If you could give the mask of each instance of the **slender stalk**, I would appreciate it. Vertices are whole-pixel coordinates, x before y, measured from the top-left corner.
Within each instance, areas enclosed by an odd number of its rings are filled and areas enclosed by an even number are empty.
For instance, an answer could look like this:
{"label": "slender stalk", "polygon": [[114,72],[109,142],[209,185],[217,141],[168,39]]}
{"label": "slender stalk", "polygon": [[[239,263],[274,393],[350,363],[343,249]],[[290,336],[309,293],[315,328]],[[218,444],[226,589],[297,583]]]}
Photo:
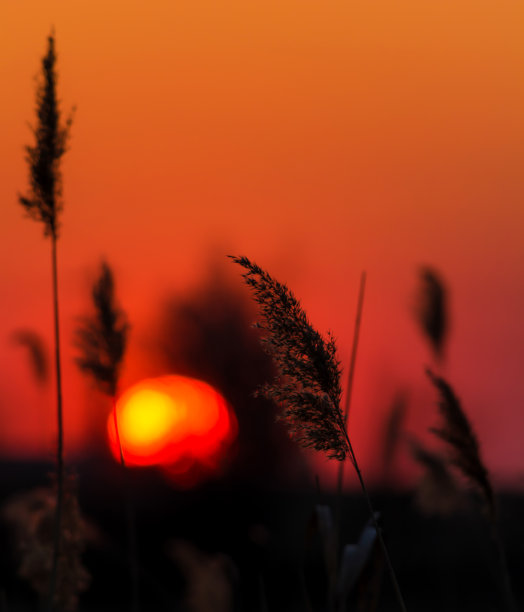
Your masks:
{"label": "slender stalk", "polygon": [[119,448],[120,458],[120,462],[124,472],[125,504],[126,522],[128,546],[129,564],[131,579],[131,608],[132,612],[139,612],[139,575],[138,548],[136,534],[136,520],[133,503],[131,495],[131,489],[127,467],[124,456],[119,429],[116,406],[116,398],[113,396],[112,400],[113,404],[113,414],[116,437]]}
{"label": "slender stalk", "polygon": [[[355,320],[353,340],[350,361],[345,399],[344,414],[344,424],[346,428],[351,401],[352,391],[360,331],[366,282],[366,272],[362,271],[361,275],[356,316]],[[337,499],[335,523],[336,527],[336,536],[335,541],[338,543],[341,529],[341,510],[343,485],[345,466],[345,461],[340,461],[338,467],[337,490]]]}
{"label": "slender stalk", "polygon": [[[364,299],[366,279],[366,274],[364,270],[361,275],[357,310],[351,356],[350,361],[343,419],[343,431],[348,446],[350,459],[355,468],[359,481],[361,487],[368,506],[369,512],[379,540],[393,585],[399,605],[403,612],[407,611],[399,585],[382,534],[380,527],[378,524],[372,502],[364,482],[352,445],[347,432],[347,424],[349,413],[356,362]],[[337,540],[340,532],[342,488],[345,462],[341,461],[339,465],[337,488],[337,516],[336,520],[337,528]]]}
{"label": "slender stalk", "polygon": [[344,430],[345,437],[350,451],[350,458],[355,468],[359,481],[361,487],[365,497],[373,524],[377,533],[384,556],[400,608],[403,612],[407,612],[407,611],[399,585],[390,559],[389,554],[382,535],[381,529],[376,518],[375,511],[373,507],[372,502],[366,487],[347,432]]}
{"label": "slender stalk", "polygon": [[115,428],[115,432],[118,445],[119,449],[120,459],[121,464],[123,468],[126,468],[126,465],[123,452],[119,430],[117,414],[116,405],[116,399],[113,395],[112,401],[113,407],[112,405],[113,411],[113,419]]}
{"label": "slender stalk", "polygon": [[58,565],[61,543],[61,529],[63,508],[64,470],[63,429],[62,388],[59,319],[58,286],[57,275],[57,241],[56,232],[52,232],[52,273],[54,320],[56,385],[58,438],[57,439],[57,495],[54,532],[52,566],[50,580],[47,610],[52,611],[55,597],[58,575]]}
{"label": "slender stalk", "polygon": [[349,369],[344,411],[344,423],[347,425],[351,400],[352,391],[355,369],[361,323],[366,282],[366,272],[362,270],[360,281],[358,301],[354,330],[354,335]]}

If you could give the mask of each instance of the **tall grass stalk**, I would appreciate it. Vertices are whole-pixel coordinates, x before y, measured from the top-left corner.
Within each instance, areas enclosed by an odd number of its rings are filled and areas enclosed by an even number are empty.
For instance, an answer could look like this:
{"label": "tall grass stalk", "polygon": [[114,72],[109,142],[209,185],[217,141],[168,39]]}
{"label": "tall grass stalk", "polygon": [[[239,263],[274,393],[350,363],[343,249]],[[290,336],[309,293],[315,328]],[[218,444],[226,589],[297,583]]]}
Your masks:
{"label": "tall grass stalk", "polygon": [[128,544],[129,566],[131,581],[131,612],[139,612],[140,607],[139,602],[139,573],[138,550],[137,536],[136,517],[131,491],[131,486],[123,449],[120,433],[117,413],[116,396],[113,396],[112,400],[113,410],[113,421],[115,429],[115,434],[119,450],[119,454],[120,462],[123,472],[125,495],[125,506],[126,528]]}
{"label": "tall grass stalk", "polygon": [[[356,361],[361,323],[364,299],[366,279],[366,274],[364,270],[361,274],[356,315],[354,327],[353,339],[348,372],[344,406],[344,421],[346,428],[349,414]],[[341,461],[338,466],[337,477],[337,490],[335,512],[335,529],[334,546],[336,549],[341,537],[342,513],[343,486],[345,470],[345,461]],[[335,590],[338,567],[338,550],[333,550],[333,562],[334,570],[333,574],[330,578],[331,583],[330,588],[330,608],[334,607]]]}
{"label": "tall grass stalk", "polygon": [[53,554],[47,607],[51,611],[54,604],[58,575],[58,562],[60,554],[64,487],[64,450],[62,389],[57,260],[58,218],[62,208],[62,185],[60,167],[61,158],[65,154],[71,123],[71,117],[62,125],[56,91],[56,60],[54,36],[48,36],[48,50],[42,61],[42,80],[37,89],[36,103],[37,125],[33,129],[35,144],[26,147],[26,158],[29,168],[29,191],[27,196],[19,196],[19,201],[31,217],[44,224],[44,235],[51,237],[51,254],[54,340],[56,386],[57,416],[56,484],[57,490]]}
{"label": "tall grass stalk", "polygon": [[350,452],[350,456],[358,477],[360,485],[364,495],[372,521],[378,536],[379,541],[393,586],[398,603],[403,612],[407,612],[407,610],[397,578],[390,558],[389,553],[382,535],[382,532],[377,520],[375,511],[369,494],[366,487],[356,458],[347,432],[345,432],[346,439]]}
{"label": "tall grass stalk", "polygon": [[[349,415],[356,362],[364,300],[366,280],[366,273],[364,270],[361,274],[356,315],[350,360],[347,379],[344,408],[344,421],[346,429]],[[338,541],[341,531],[341,508],[345,467],[345,461],[339,462],[337,480],[337,500],[336,523],[336,535]]]}
{"label": "tall grass stalk", "polygon": [[502,592],[509,612],[517,612],[517,605],[511,584],[511,580],[499,528],[498,510],[491,478],[482,458],[477,438],[469,420],[460,402],[450,384],[443,378],[434,374],[431,370],[427,369],[426,374],[440,395],[438,405],[442,418],[442,425],[438,428],[430,430],[446,444],[451,465],[458,469],[474,489],[480,494],[491,525],[491,534],[501,578]]}
{"label": "tall grass stalk", "polygon": [[139,601],[139,572],[138,549],[136,519],[135,510],[131,492],[131,486],[121,440],[117,414],[116,397],[112,397],[113,409],[113,417],[115,429],[115,433],[119,450],[120,462],[124,475],[126,527],[128,544],[129,566],[131,579],[131,612],[139,612],[140,608]]}
{"label": "tall grass stalk", "polygon": [[52,567],[49,594],[48,609],[52,611],[58,576],[58,565],[60,553],[64,488],[64,462],[63,409],[61,363],[60,343],[59,310],[57,270],[57,245],[56,234],[52,234],[52,265],[53,287],[54,321],[56,386],[57,400],[57,428],[58,432],[57,445],[57,498]]}
{"label": "tall grass stalk", "polygon": [[99,276],[91,289],[94,311],[92,315],[84,317],[76,331],[76,345],[80,352],[76,360],[80,369],[91,376],[99,390],[111,399],[115,434],[118,446],[125,494],[125,508],[129,563],[131,579],[131,612],[139,612],[139,577],[135,514],[131,494],[131,487],[120,434],[116,401],[120,371],[125,353],[130,326],[126,314],[116,303],[114,280],[112,270],[106,262],[102,262]]}
{"label": "tall grass stalk", "polygon": [[260,390],[261,394],[282,406],[281,419],[285,421],[292,436],[301,446],[325,452],[329,457],[343,461],[348,457],[354,466],[385,558],[399,606],[405,612],[406,608],[384,540],[348,434],[345,419],[340,408],[341,392],[340,380],[341,376],[340,364],[336,356],[336,345],[333,336],[329,333],[327,341],[313,328],[299,302],[288,288],[274,279],[265,271],[245,257],[232,257],[233,261],[245,269],[243,277],[253,292],[255,301],[260,305],[262,321],[256,325],[263,331],[262,344],[267,353],[272,357],[278,370],[278,376],[272,383],[268,383]]}
{"label": "tall grass stalk", "polygon": [[[348,372],[348,378],[344,410],[344,431],[350,452],[350,457],[354,466],[374,525],[392,582],[398,602],[402,610],[406,612],[406,608],[397,578],[390,559],[389,553],[385,544],[373,505],[365,484],[354,452],[347,431],[347,426],[351,401],[352,392],[361,323],[364,299],[366,280],[366,274],[364,270],[361,275],[358,302],[350,364]],[[337,487],[338,498],[341,499],[343,483],[345,462],[341,461],[339,466]],[[338,536],[340,533],[340,525],[339,527]]]}

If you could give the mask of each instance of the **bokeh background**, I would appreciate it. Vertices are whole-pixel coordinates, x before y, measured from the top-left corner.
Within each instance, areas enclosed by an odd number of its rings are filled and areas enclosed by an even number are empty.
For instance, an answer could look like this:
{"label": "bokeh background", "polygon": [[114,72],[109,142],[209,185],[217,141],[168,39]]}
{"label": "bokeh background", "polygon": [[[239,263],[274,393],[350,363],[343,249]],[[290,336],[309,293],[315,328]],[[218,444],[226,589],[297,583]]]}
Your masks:
{"label": "bokeh background", "polygon": [[[108,404],[76,370],[72,338],[79,317],[89,310],[89,289],[103,257],[114,267],[120,303],[133,325],[121,382],[122,389],[149,376],[176,372],[200,377],[217,386],[241,414],[242,444],[233,451],[246,458],[252,440],[260,459],[267,439],[275,451],[255,476],[241,471],[247,461],[237,461],[233,473],[244,482],[288,475],[293,483],[312,483],[316,473],[325,489],[334,481],[333,471],[324,459],[301,454],[289,443],[270,406],[255,403],[255,418],[245,399],[271,370],[248,327],[257,318],[237,268],[225,255],[245,254],[293,289],[317,329],[335,333],[344,369],[349,360],[361,270],[367,271],[367,284],[349,427],[364,473],[372,483],[382,483],[384,426],[396,397],[406,397],[405,429],[430,442],[428,427],[436,424],[435,394],[423,371],[434,359],[414,317],[420,266],[438,269],[449,292],[450,332],[442,371],[453,384],[477,432],[485,461],[499,489],[523,490],[524,480],[523,430],[524,294],[524,113],[524,7],[521,3],[474,0],[427,2],[272,0],[257,1],[83,0],[6,0],[0,4],[0,74],[3,83],[0,122],[0,198],[3,217],[0,226],[0,454],[5,462],[52,460],[55,433],[53,386],[39,387],[32,378],[25,347],[12,338],[15,330],[33,330],[51,347],[50,251],[41,226],[25,218],[16,198],[29,184],[23,146],[31,142],[36,80],[49,32],[56,33],[61,107],[65,117],[75,107],[70,148],[63,162],[64,203],[59,244],[59,273],[64,362],[66,449],[71,462],[88,461],[97,446],[104,445]],[[399,455],[392,478],[398,487],[411,488],[418,474],[407,454]],[[349,489],[356,484],[352,470],[345,470]],[[245,366],[238,392],[236,369]]]}
{"label": "bokeh background", "polygon": [[124,375],[125,386],[149,374],[151,329],[166,301],[195,289],[218,271],[240,286],[240,278],[225,254],[246,254],[294,289],[317,328],[335,332],[344,366],[349,356],[359,277],[364,268],[368,279],[351,426],[366,472],[372,472],[377,426],[398,388],[408,388],[411,396],[410,427],[421,431],[433,422],[433,396],[422,371],[431,358],[411,315],[419,265],[436,266],[450,289],[452,330],[446,369],[478,430],[487,463],[500,480],[522,484],[523,465],[524,389],[519,367],[524,358],[523,203],[524,82],[523,8],[519,3],[462,2],[326,2],[154,1],[146,6],[136,1],[26,1],[1,3],[2,108],[0,266],[3,286],[0,317],[2,454],[46,453],[53,430],[52,407],[47,418],[28,384],[23,354],[7,341],[12,330],[30,327],[49,339],[51,315],[49,249],[40,226],[25,219],[16,197],[28,185],[23,146],[31,142],[36,74],[52,27],[57,39],[60,98],[64,115],[76,107],[69,151],[63,163],[65,203],[59,249],[66,392],[67,447],[71,453],[85,449],[92,408],[72,361],[71,334],[77,316],[85,312],[89,286],[102,256],[115,268],[120,298],[134,327]]}

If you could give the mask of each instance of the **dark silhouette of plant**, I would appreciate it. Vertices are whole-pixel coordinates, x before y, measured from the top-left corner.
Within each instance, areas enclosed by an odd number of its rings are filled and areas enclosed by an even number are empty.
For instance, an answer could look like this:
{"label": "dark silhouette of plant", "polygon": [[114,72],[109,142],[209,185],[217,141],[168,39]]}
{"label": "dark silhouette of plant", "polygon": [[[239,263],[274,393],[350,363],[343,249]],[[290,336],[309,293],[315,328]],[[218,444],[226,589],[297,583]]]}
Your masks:
{"label": "dark silhouette of plant", "polygon": [[292,436],[301,446],[325,452],[328,457],[343,460],[351,453],[344,435],[344,420],[340,407],[341,393],[340,379],[341,373],[334,338],[330,335],[327,341],[312,327],[299,303],[286,286],[275,281],[264,271],[246,258],[233,258],[234,261],[248,270],[243,276],[254,292],[255,300],[261,307],[263,322],[256,325],[266,334],[262,339],[263,347],[275,362],[279,375],[273,383],[267,383],[259,390],[260,394],[282,406],[283,410],[281,417],[286,424]]}
{"label": "dark silhouette of plant", "polygon": [[457,480],[451,470],[449,464],[444,456],[429,449],[414,437],[409,437],[407,440],[410,452],[415,461],[423,468],[424,472],[418,484],[415,499],[419,508],[427,514],[433,514],[448,515],[465,505],[465,499],[459,487]]}
{"label": "dark silhouette of plant", "polygon": [[493,541],[496,548],[505,598],[507,607],[510,612],[516,612],[517,608],[513,592],[505,554],[498,526],[497,508],[493,488],[488,471],[481,457],[479,445],[468,418],[449,383],[443,378],[435,375],[429,368],[426,372],[430,380],[439,393],[439,409],[443,419],[442,427],[432,429],[433,433],[446,443],[449,453],[449,462],[458,469],[470,484],[480,493],[490,520]]}
{"label": "dark silhouette of plant", "polygon": [[430,343],[438,361],[442,360],[444,356],[444,348],[449,325],[448,318],[447,291],[443,282],[439,274],[433,269],[429,267],[422,267],[419,272],[420,282],[416,311],[416,317],[423,331]]}
{"label": "dark silhouette of plant", "polygon": [[[113,273],[107,262],[102,262],[99,275],[92,288],[93,314],[82,318],[76,332],[75,343],[80,352],[76,362],[80,369],[92,376],[99,390],[111,398],[115,430],[122,468],[127,468],[120,436],[116,406],[117,389],[121,366],[125,353],[130,326],[126,314],[116,303]],[[138,611],[138,558],[134,512],[129,485],[126,479],[126,510],[129,559],[131,575],[131,605],[134,612]]]}
{"label": "dark silhouette of plant", "polygon": [[[49,576],[52,570],[52,561],[54,546],[54,517],[56,509],[56,492],[53,487],[43,487],[16,494],[6,502],[2,509],[2,514],[9,525],[12,534],[18,563],[18,575],[27,581],[36,592],[44,597],[49,587]],[[55,596],[57,606],[67,612],[74,612],[78,607],[79,594],[87,589],[90,582],[90,576],[82,561],[81,557],[93,532],[93,528],[84,518],[79,507],[76,491],[76,484],[73,478],[68,478],[64,489],[62,527],[63,534],[59,560],[59,569]]]}
{"label": "dark silhouette of plant", "polygon": [[[364,270],[361,275],[356,313],[352,346],[348,371],[344,407],[344,424],[346,431],[348,421],[352,395],[353,383],[356,366],[356,360],[358,349],[366,283],[366,274]],[[337,543],[340,537],[342,521],[342,502],[345,465],[345,461],[340,461],[338,466],[337,483],[337,497],[335,513],[336,517],[335,523],[336,527],[336,536],[334,540]],[[334,593],[334,583],[332,590]],[[336,554],[334,559],[337,560]]]}
{"label": "dark silhouette of plant", "polygon": [[19,196],[19,201],[33,219],[44,223],[44,235],[51,238],[53,301],[54,311],[55,361],[56,378],[58,435],[57,444],[57,495],[53,566],[50,580],[48,608],[52,608],[54,603],[60,550],[64,467],[63,440],[62,393],[57,275],[57,243],[59,223],[59,215],[62,209],[62,184],[60,168],[60,161],[65,152],[71,125],[71,118],[62,124],[56,90],[57,77],[55,67],[56,60],[54,36],[48,36],[48,50],[42,61],[42,80],[38,87],[36,99],[37,124],[34,130],[35,144],[26,147],[26,157],[29,167],[29,190],[27,196]]}
{"label": "dark silhouette of plant", "polygon": [[57,77],[55,67],[56,60],[54,36],[50,35],[48,39],[48,50],[42,61],[42,69],[43,81],[39,86],[37,92],[37,113],[38,125],[34,128],[35,144],[26,147],[26,158],[30,171],[30,190],[27,196],[20,196],[19,200],[21,204],[28,212],[30,216],[44,224],[44,234],[50,236],[54,242],[57,238],[59,215],[63,207],[62,196],[62,179],[60,169],[60,162],[62,157],[66,152],[72,118],[68,118],[63,126],[61,122],[59,105],[56,93],[56,85]]}
{"label": "dark silhouette of plant", "polygon": [[[382,551],[378,545],[378,536],[374,523],[378,521],[378,515],[368,521],[357,544],[347,544],[338,550],[337,541],[340,537],[340,533],[336,525],[330,506],[318,504],[315,508],[308,525],[307,534],[307,540],[309,549],[316,541],[321,545],[322,555],[329,583],[328,596],[328,609],[343,612],[354,607],[360,610],[361,606],[350,606],[348,600],[350,594],[354,593],[352,600],[361,600],[364,591],[368,591],[365,584],[374,572],[366,572],[377,558],[382,556]],[[378,597],[379,585],[375,583],[375,597]],[[363,605],[361,609],[369,609]]]}
{"label": "dark silhouette of plant", "polygon": [[262,322],[257,324],[264,334],[262,341],[264,349],[271,355],[280,374],[274,381],[263,386],[259,392],[282,406],[282,418],[293,436],[301,446],[325,452],[327,456],[342,461],[348,456],[354,466],[365,497],[373,524],[377,532],[399,604],[402,610],[406,610],[403,599],[375,513],[347,432],[344,416],[340,407],[341,396],[340,365],[336,355],[335,341],[331,333],[326,341],[311,325],[299,302],[288,288],[275,280],[266,272],[247,258],[231,256],[232,260],[247,270],[243,275],[246,283],[252,289],[255,301],[260,305]]}
{"label": "dark silhouette of plant", "polygon": [[432,432],[446,443],[449,453],[449,460],[463,475],[471,485],[479,491],[484,501],[491,520],[495,519],[496,512],[494,494],[487,470],[481,458],[478,442],[469,421],[451,387],[443,378],[435,375],[429,368],[427,374],[432,383],[439,392],[439,402],[438,406],[444,422],[440,428],[432,428]]}
{"label": "dark silhouette of plant", "polygon": [[13,341],[27,349],[31,367],[35,378],[39,385],[43,386],[48,383],[49,375],[49,365],[47,347],[41,336],[36,332],[30,329],[17,329],[10,335]]}
{"label": "dark silhouette of plant", "polygon": [[81,353],[76,362],[80,369],[90,374],[101,391],[114,399],[117,391],[117,386],[120,370],[126,347],[129,328],[129,324],[125,312],[116,305],[113,273],[106,262],[102,262],[99,276],[92,289],[92,297],[94,308],[94,316],[87,316],[82,319],[81,324],[76,332],[76,345]]}

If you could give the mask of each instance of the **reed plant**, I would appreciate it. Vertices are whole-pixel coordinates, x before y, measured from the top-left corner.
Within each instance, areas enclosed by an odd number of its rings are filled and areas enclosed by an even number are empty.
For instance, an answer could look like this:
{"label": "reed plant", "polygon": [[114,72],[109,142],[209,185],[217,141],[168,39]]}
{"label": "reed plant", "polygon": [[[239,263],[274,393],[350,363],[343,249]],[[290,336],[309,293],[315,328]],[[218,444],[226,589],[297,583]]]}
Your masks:
{"label": "reed plant", "polygon": [[[352,345],[347,378],[344,407],[344,423],[346,430],[350,411],[353,385],[360,333],[366,283],[366,273],[362,271],[360,282]],[[341,514],[343,487],[345,467],[345,462],[341,461],[338,466],[337,485],[336,529],[336,541],[338,542],[340,536],[342,519]]]}
{"label": "reed plant", "polygon": [[330,458],[342,461],[349,459],[354,467],[368,507],[371,520],[377,534],[400,608],[405,612],[406,608],[381,530],[348,433],[345,418],[341,408],[341,368],[337,355],[335,339],[330,332],[325,340],[320,333],[313,328],[299,302],[287,286],[275,280],[265,271],[246,257],[231,256],[232,260],[244,269],[243,277],[260,308],[261,320],[256,324],[262,333],[262,346],[273,359],[279,375],[273,381],[264,385],[257,393],[276,402],[281,408],[280,418],[285,422],[292,436],[301,446],[324,452]]}
{"label": "reed plant", "polygon": [[489,521],[492,540],[499,569],[503,595],[508,612],[517,612],[517,606],[511,582],[506,555],[500,534],[498,513],[498,509],[493,487],[489,473],[481,456],[478,440],[467,416],[451,385],[442,377],[427,369],[427,376],[437,391],[439,396],[438,406],[442,419],[441,427],[433,428],[432,432],[445,443],[448,455],[448,462],[465,478],[467,482],[478,494]]}
{"label": "reed plant", "polygon": [[[76,330],[75,344],[79,352],[76,362],[79,368],[93,379],[98,390],[107,396],[111,401],[113,418],[121,465],[124,471],[127,467],[120,434],[116,403],[120,373],[127,345],[130,326],[126,312],[117,304],[113,271],[104,260],[100,267],[100,272],[91,290],[92,304],[92,313],[81,318],[79,325]],[[139,608],[139,592],[138,588],[139,576],[134,505],[131,499],[130,485],[124,472],[125,501],[129,562],[131,578],[131,611],[137,612]]]}
{"label": "reed plant", "polygon": [[448,292],[442,277],[437,270],[429,266],[422,266],[419,271],[419,285],[416,305],[414,314],[422,331],[429,343],[436,361],[439,365],[444,361],[446,344],[449,333],[449,321]]}
{"label": "reed plant", "polygon": [[62,157],[66,153],[72,119],[72,115],[63,123],[57,96],[56,86],[57,82],[55,44],[54,35],[49,35],[47,52],[43,58],[41,79],[37,89],[36,102],[37,123],[33,130],[35,144],[26,146],[26,158],[29,168],[29,188],[27,194],[19,196],[19,202],[32,218],[43,224],[45,236],[51,239],[51,258],[56,392],[57,429],[56,468],[57,495],[52,568],[49,587],[48,607],[50,611],[54,604],[61,542],[64,487],[64,464],[63,411],[58,289],[57,246],[60,225],[59,220],[63,205],[62,194],[62,179],[60,165]]}

